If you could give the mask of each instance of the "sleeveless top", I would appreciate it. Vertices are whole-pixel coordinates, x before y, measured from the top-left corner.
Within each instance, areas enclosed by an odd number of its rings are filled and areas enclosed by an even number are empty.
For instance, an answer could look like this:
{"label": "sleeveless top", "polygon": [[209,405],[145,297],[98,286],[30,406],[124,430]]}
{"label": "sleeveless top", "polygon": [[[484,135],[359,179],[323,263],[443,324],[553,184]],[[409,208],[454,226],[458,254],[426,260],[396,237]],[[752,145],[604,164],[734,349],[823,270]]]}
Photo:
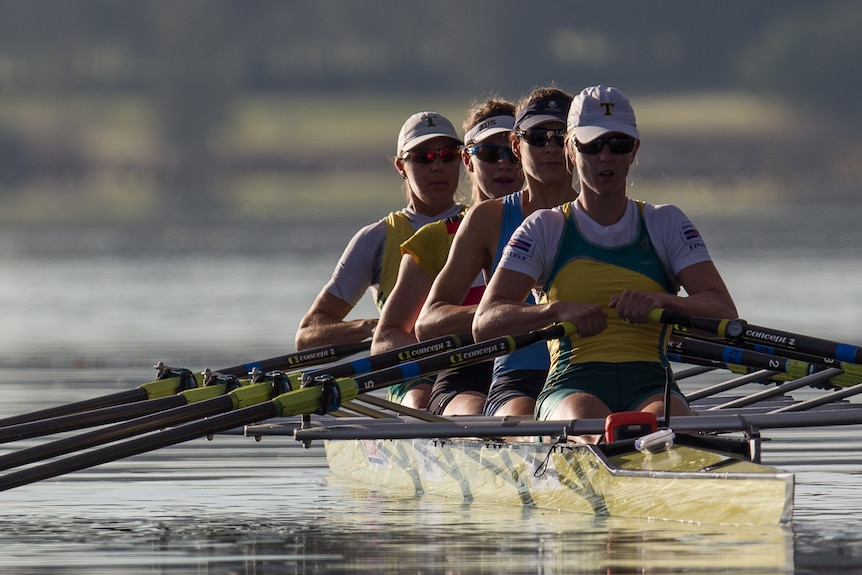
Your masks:
{"label": "sleeveless top", "polygon": [[[549,366],[549,356],[547,346],[540,343],[516,351],[513,353],[495,358],[493,377],[495,379],[504,373],[519,370],[547,370]],[[500,201],[503,207],[500,234],[493,263],[493,271],[497,268],[503,252],[512,234],[524,220],[522,201],[524,190],[519,191],[502,197]],[[536,303],[532,293],[525,300],[529,303]]]}
{"label": "sleeveless top", "polygon": [[389,213],[385,219],[386,225],[386,236],[384,247],[381,270],[381,276],[375,303],[380,311],[383,307],[386,299],[396,283],[402,253],[399,245],[414,234],[414,230],[406,214],[401,211]]}
{"label": "sleeveless top", "polygon": [[[561,207],[566,217],[565,231],[553,268],[543,291],[541,301],[578,301],[601,304],[607,313],[607,328],[599,334],[585,339],[567,337],[548,342],[552,366],[548,378],[549,387],[564,379],[569,366],[589,362],[657,362],[667,365],[665,350],[670,333],[667,325],[650,322],[643,324],[627,324],[608,306],[609,298],[627,289],[656,292],[674,293],[673,284],[651,242],[644,219],[644,203],[637,201],[639,233],[633,243],[615,248],[607,248],[592,244],[582,236],[571,210],[571,202]],[[580,281],[586,277],[590,281]]]}

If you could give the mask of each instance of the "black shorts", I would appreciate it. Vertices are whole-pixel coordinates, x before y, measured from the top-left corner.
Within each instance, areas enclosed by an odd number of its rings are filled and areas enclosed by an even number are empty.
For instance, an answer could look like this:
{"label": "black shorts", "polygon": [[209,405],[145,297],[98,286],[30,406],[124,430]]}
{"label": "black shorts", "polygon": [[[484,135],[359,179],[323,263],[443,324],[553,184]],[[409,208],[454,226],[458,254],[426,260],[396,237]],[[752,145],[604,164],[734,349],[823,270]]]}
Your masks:
{"label": "black shorts", "polygon": [[546,382],[547,370],[525,370],[511,370],[499,375],[492,385],[488,393],[484,409],[484,415],[493,415],[506,403],[514,399],[522,397],[528,397],[534,400],[538,397]]}
{"label": "black shorts", "polygon": [[441,415],[450,401],[458,394],[468,391],[472,391],[488,395],[493,369],[493,361],[485,361],[480,363],[440,372],[432,388],[428,409],[430,413]]}

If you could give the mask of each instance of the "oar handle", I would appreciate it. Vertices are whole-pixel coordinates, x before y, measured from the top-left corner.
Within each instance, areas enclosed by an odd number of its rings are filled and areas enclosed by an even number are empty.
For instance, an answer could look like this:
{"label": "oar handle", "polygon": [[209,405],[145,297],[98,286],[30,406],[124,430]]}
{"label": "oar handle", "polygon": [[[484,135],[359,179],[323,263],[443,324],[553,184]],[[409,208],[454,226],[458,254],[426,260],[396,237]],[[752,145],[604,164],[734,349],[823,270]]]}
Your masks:
{"label": "oar handle", "polygon": [[721,319],[698,317],[693,317],[678,311],[660,308],[654,308],[649,314],[649,319],[666,324],[677,325],[687,328],[701,330],[721,337],[725,337],[731,339],[740,336],[744,331],[747,325],[745,321],[741,319]]}
{"label": "oar handle", "polygon": [[349,377],[389,367],[399,363],[455,349],[473,343],[472,334],[462,334],[458,335],[448,335],[401,347],[336,365],[300,373],[300,381],[304,386],[313,383],[315,379],[321,376],[327,376],[336,378]]}
{"label": "oar handle", "polygon": [[739,341],[757,345],[757,351],[768,353],[775,349],[798,352],[835,361],[857,364],[862,363],[862,349],[858,346],[750,324],[740,319],[727,320],[707,318],[692,317],[676,311],[657,308],[650,311],[650,319],[668,324],[675,324],[688,328],[703,330],[727,339],[732,342]]}
{"label": "oar handle", "polygon": [[296,370],[340,359],[358,353],[369,350],[371,345],[371,340],[359,342],[316,347],[264,360],[242,364],[217,371],[224,374],[245,377],[256,368],[263,373],[276,370]]}
{"label": "oar handle", "polygon": [[[339,394],[342,402],[353,398],[358,394],[388,387],[393,384],[450,369],[479,363],[501,355],[506,355],[524,347],[544,341],[573,335],[577,333],[577,326],[571,322],[563,322],[545,328],[518,335],[508,335],[460,347],[449,352],[445,352],[406,362],[352,378],[339,380],[337,390],[332,384],[333,378],[328,374],[320,376],[314,383],[330,385],[330,392],[323,395]],[[285,404],[281,411],[286,415],[298,415],[295,404],[287,408],[287,403],[296,398],[295,392],[289,392],[273,400]],[[350,382],[356,389],[352,390],[344,382]],[[323,404],[332,404],[339,403],[323,400]],[[329,409],[324,405],[324,411]]]}

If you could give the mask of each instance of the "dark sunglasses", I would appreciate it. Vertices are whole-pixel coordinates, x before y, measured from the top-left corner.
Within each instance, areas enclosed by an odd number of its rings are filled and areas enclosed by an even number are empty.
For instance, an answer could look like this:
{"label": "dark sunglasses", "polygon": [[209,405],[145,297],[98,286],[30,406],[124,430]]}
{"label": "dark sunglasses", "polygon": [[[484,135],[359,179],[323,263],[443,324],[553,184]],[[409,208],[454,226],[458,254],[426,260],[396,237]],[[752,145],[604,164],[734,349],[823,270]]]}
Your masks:
{"label": "dark sunglasses", "polygon": [[505,145],[489,144],[477,144],[467,149],[468,153],[475,156],[481,161],[491,163],[496,163],[506,158],[513,163],[518,163],[510,147]]}
{"label": "dark sunglasses", "polygon": [[433,148],[420,148],[404,152],[401,159],[409,158],[417,163],[428,164],[432,163],[438,155],[444,163],[450,163],[459,159],[461,154],[459,147],[449,146],[451,147]]}
{"label": "dark sunglasses", "polygon": [[552,139],[561,147],[563,147],[566,133],[566,129],[551,130],[532,129],[528,130],[517,130],[516,133],[517,136],[524,139],[528,144],[538,147],[543,147]]}
{"label": "dark sunglasses", "polygon": [[606,143],[612,153],[616,155],[628,154],[633,150],[636,140],[628,136],[603,136],[586,143],[575,140],[575,145],[578,151],[583,154],[590,155],[600,154]]}

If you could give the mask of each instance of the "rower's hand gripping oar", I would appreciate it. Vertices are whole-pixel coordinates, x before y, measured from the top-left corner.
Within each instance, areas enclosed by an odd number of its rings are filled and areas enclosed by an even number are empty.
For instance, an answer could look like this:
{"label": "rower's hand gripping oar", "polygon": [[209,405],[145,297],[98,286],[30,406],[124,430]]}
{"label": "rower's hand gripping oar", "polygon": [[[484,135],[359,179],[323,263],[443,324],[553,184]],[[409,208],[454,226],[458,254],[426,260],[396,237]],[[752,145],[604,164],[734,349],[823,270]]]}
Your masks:
{"label": "rower's hand gripping oar", "polygon": [[335,379],[323,376],[316,378],[316,384],[284,393],[267,402],[245,407],[147,435],[14,472],[0,477],[0,491],[9,489],[198,438],[210,436],[228,430],[275,417],[327,413],[336,410],[342,401],[348,401],[360,394],[383,388],[398,382],[456,367],[477,363],[500,355],[504,355],[537,342],[576,334],[575,325],[567,322],[522,335],[506,336],[477,343],[448,352],[412,361],[354,378]]}
{"label": "rower's hand gripping oar", "polygon": [[[108,407],[163,397],[179,393],[184,390],[199,387],[203,381],[203,377],[185,369],[172,368],[160,363],[156,366],[158,373],[157,380],[140,385],[136,388],[76,402],[0,419],[0,427],[8,426]],[[273,370],[294,369],[317,365],[368,350],[370,346],[370,341],[319,347],[262,360],[224,368],[216,371],[221,374],[244,377],[255,368],[265,373]]]}

